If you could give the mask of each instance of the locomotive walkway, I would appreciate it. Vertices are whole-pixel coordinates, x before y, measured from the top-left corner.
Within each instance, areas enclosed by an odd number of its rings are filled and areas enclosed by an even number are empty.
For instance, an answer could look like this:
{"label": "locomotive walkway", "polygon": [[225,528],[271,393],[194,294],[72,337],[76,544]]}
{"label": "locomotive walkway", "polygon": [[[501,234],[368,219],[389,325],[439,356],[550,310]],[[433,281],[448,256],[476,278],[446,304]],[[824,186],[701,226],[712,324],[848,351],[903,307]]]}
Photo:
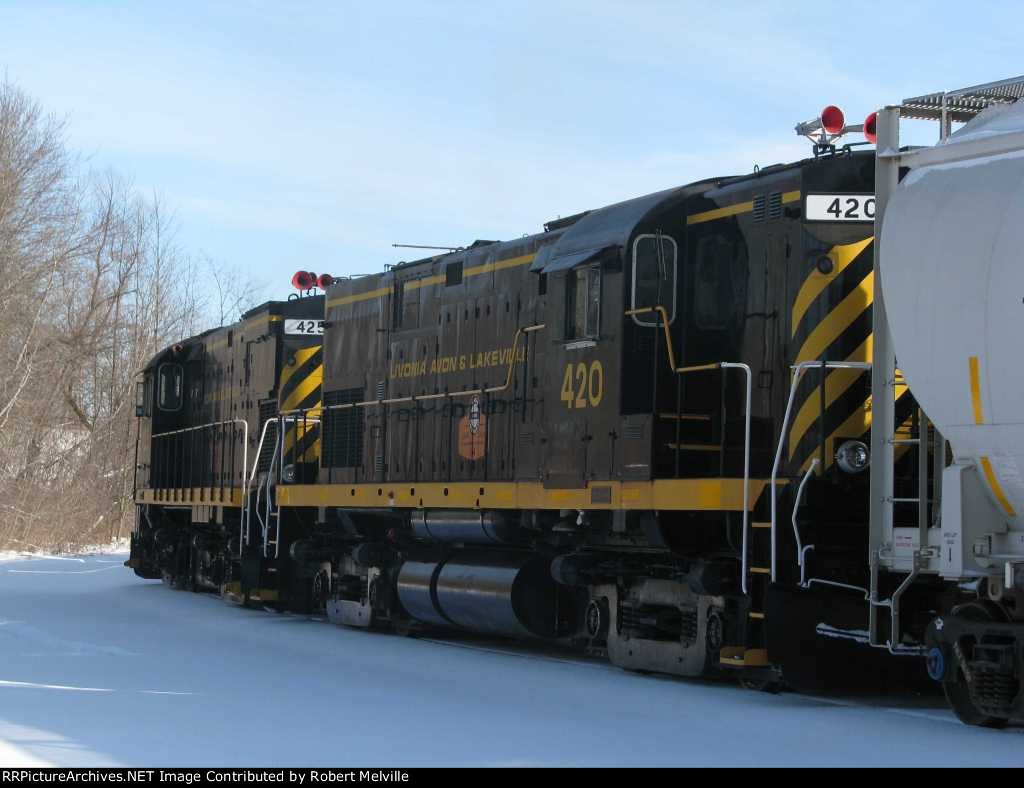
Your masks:
{"label": "locomotive walkway", "polygon": [[260,766],[568,765],[1024,765],[1024,727],[993,731],[963,727],[935,700],[891,699],[883,703],[753,693],[736,687],[628,674],[602,663],[478,641],[449,644],[346,630],[305,618],[234,608],[212,597],[168,590],[161,583],[140,580],[122,566],[123,554],[73,559],[22,559],[0,562],[0,761],[1,765]]}

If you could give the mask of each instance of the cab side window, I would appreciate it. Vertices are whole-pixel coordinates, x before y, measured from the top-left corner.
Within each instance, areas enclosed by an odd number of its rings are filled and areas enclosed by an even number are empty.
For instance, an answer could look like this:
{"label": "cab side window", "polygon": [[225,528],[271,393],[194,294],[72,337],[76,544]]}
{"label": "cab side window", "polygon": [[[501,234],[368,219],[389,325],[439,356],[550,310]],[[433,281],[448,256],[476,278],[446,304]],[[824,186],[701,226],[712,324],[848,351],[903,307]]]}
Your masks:
{"label": "cab side window", "polygon": [[566,331],[568,340],[596,339],[600,334],[601,277],[600,264],[571,270],[567,279]]}
{"label": "cab side window", "polygon": [[151,415],[150,409],[151,397],[152,379],[151,375],[146,374],[144,380],[136,382],[136,404],[135,415],[138,417],[146,417]]}
{"label": "cab side window", "polygon": [[[676,311],[677,247],[673,238],[659,233],[637,236],[633,246],[633,272],[631,302],[632,309],[660,306],[666,310],[669,323],[674,322]],[[637,324],[656,326],[662,324],[659,314],[651,312],[632,317]]]}
{"label": "cab side window", "polygon": [[183,367],[176,363],[166,363],[159,366],[158,379],[157,403],[159,410],[167,412],[174,412],[181,409],[183,402]]}

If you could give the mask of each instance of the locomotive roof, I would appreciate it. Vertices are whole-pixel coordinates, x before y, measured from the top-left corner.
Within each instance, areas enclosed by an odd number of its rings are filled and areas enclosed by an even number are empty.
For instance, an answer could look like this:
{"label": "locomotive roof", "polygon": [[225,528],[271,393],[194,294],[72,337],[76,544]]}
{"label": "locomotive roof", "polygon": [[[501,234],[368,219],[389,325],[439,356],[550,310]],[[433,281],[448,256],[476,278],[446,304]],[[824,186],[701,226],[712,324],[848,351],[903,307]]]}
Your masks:
{"label": "locomotive roof", "polygon": [[681,202],[687,198],[717,189],[742,186],[747,183],[828,161],[832,158],[861,155],[874,155],[874,151],[858,151],[844,147],[831,156],[806,159],[768,166],[747,174],[709,178],[550,221],[544,225],[544,232],[504,242],[477,242],[465,249],[394,265],[391,270],[402,270],[415,266],[444,261],[486,257],[508,246],[535,243],[538,250],[529,270],[539,273],[555,271],[573,267],[611,248],[620,248],[627,244],[633,230],[649,213],[663,209],[674,201]]}
{"label": "locomotive roof", "polygon": [[[241,315],[238,321],[209,329],[161,349],[147,361],[140,371],[150,370],[163,358],[167,351],[177,345],[187,349],[213,333],[237,327],[251,320],[265,315],[305,317],[322,317],[323,294],[288,300],[270,300],[248,310]],[[316,303],[320,303],[320,309],[316,308]]]}

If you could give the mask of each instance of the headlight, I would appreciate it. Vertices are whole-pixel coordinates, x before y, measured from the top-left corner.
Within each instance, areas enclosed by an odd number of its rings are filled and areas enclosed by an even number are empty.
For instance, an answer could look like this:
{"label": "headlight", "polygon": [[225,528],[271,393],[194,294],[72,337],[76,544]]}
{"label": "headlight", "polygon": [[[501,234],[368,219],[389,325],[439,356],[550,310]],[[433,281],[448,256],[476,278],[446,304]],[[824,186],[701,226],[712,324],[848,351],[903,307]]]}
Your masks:
{"label": "headlight", "polygon": [[285,465],[282,471],[282,480],[286,483],[294,483],[296,479],[296,468],[294,464]]}
{"label": "headlight", "polygon": [[864,442],[857,440],[850,440],[841,444],[835,454],[836,463],[842,471],[851,474],[859,473],[866,469],[870,462],[870,452],[868,447]]}

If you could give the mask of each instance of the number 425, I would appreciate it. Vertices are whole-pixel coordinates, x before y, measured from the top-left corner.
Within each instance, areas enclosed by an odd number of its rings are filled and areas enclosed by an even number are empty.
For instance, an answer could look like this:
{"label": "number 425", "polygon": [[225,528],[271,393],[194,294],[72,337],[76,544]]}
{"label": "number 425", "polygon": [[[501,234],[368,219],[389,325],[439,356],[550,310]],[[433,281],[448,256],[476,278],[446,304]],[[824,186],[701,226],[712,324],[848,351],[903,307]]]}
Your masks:
{"label": "number 425", "polygon": [[570,363],[566,365],[560,396],[561,401],[570,409],[577,408],[596,407],[600,404],[603,394],[603,367],[599,361],[594,361],[588,366],[584,363],[575,364]]}

